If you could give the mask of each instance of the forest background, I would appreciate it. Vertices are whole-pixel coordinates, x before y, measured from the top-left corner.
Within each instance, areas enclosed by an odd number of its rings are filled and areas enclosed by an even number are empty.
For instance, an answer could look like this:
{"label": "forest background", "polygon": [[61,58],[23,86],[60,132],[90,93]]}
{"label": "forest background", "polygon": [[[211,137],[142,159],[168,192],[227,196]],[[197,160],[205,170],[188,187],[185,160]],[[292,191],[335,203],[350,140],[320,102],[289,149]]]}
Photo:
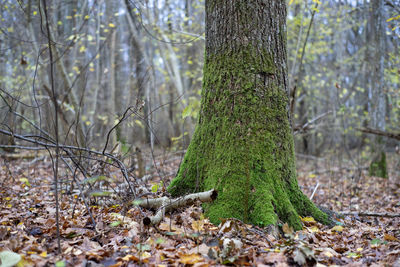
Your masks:
{"label": "forest background", "polygon": [[[142,148],[155,146],[176,150],[186,149],[199,112],[204,48],[204,1],[89,1],[50,2],[51,12],[50,23],[55,45],[55,89],[58,95],[60,122],[60,140],[66,144],[99,149],[104,148],[108,132],[118,124],[110,134],[107,149],[111,150],[119,142],[125,150],[134,145]],[[375,21],[372,3],[365,1],[290,1],[288,13],[288,52],[289,80],[292,96],[293,125],[296,132],[296,150],[302,154],[318,156],[326,152],[342,155],[343,151],[357,150],[357,160],[368,160],[372,136],[364,134],[359,129],[368,127],[383,131],[399,132],[400,99],[399,92],[400,61],[399,56],[399,2],[387,0],[379,13],[380,21]],[[0,74],[2,130],[14,133],[28,132],[37,133],[35,128],[16,112],[49,133],[54,133],[49,71],[49,57],[38,5],[31,1],[1,1],[2,34]],[[390,139],[385,139],[386,149],[394,151],[396,143]],[[8,135],[0,135],[1,144],[6,145],[10,142]],[[122,124],[121,119],[130,106],[131,110]]]}
{"label": "forest background", "polygon": [[[145,182],[151,179],[150,192],[161,194],[169,179],[175,175],[180,161],[189,143],[199,115],[204,53],[204,0],[179,0],[114,1],[98,0],[42,1],[2,0],[0,6],[0,146],[3,150],[2,185],[11,181],[14,185],[13,168],[22,191],[31,186],[22,166],[11,160],[18,159],[30,161],[29,165],[47,161],[47,171],[54,171],[54,164],[49,164],[47,154],[38,151],[47,150],[52,156],[60,154],[52,148],[63,150],[60,159],[65,164],[59,175],[63,193],[76,190],[67,185],[79,185],[76,178],[86,183],[101,183],[105,173],[111,177],[116,170],[105,170],[107,163],[122,170],[118,178],[135,176]],[[324,203],[335,210],[368,207],[369,202],[355,203],[374,190],[358,195],[360,184],[367,180],[381,189],[386,200],[381,202],[386,211],[396,210],[400,204],[395,199],[400,169],[399,151],[400,113],[400,1],[289,0],[287,23],[288,70],[290,94],[290,109],[300,176],[302,189],[318,203]],[[378,240],[397,241],[398,232],[390,230]],[[91,192],[88,197],[106,197],[107,191]],[[380,180],[368,180],[376,176],[388,178],[383,186]],[[5,194],[1,204],[8,207],[10,201]],[[87,220],[100,223],[89,213]],[[316,182],[315,178],[321,175],[328,179]],[[349,257],[360,259],[361,251]],[[61,236],[70,235],[64,231],[61,227]],[[43,6],[43,2],[47,2],[47,15]],[[108,218],[110,224],[120,220]],[[76,175],[78,168],[84,175]],[[339,248],[335,253],[344,253]]]}

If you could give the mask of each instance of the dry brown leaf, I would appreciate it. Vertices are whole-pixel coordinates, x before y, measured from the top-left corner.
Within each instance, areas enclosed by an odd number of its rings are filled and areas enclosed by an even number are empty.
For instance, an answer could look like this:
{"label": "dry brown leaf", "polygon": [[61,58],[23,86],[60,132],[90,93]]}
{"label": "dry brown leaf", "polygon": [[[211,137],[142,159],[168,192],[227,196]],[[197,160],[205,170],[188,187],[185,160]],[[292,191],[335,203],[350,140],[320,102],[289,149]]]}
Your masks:
{"label": "dry brown leaf", "polygon": [[204,229],[204,221],[202,220],[195,220],[197,221],[193,221],[192,224],[192,229],[198,232],[203,231]]}
{"label": "dry brown leaf", "polygon": [[207,256],[209,249],[209,247],[205,244],[204,243],[200,245],[195,247],[188,251],[190,252],[187,253],[191,254],[195,253],[200,254],[205,257],[206,256]]}
{"label": "dry brown leaf", "polygon": [[283,253],[269,252],[264,258],[265,263],[268,264],[286,263],[287,262],[287,258]]}
{"label": "dry brown leaf", "polygon": [[388,234],[384,234],[384,239],[387,241],[399,241],[399,239],[393,236]]}
{"label": "dry brown leaf", "polygon": [[128,254],[121,258],[123,261],[133,261],[138,262],[139,260],[140,259],[136,256],[131,254]]}
{"label": "dry brown leaf", "polygon": [[294,232],[293,228],[288,225],[288,223],[285,223],[282,227],[283,232],[288,235],[292,235]]}
{"label": "dry brown leaf", "polygon": [[204,258],[201,256],[195,253],[191,253],[193,254],[183,254],[179,255],[179,262],[181,262],[183,264],[193,264],[204,261]]}
{"label": "dry brown leaf", "polygon": [[338,225],[335,226],[331,228],[332,231],[341,232],[345,229],[343,228],[345,227]]}

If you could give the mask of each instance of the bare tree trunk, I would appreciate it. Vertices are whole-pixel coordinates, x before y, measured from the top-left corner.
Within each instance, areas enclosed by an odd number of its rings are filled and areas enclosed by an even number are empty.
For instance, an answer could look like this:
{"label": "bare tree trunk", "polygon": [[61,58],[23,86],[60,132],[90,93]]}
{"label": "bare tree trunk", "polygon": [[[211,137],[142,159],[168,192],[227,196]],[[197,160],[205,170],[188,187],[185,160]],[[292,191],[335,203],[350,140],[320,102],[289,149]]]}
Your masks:
{"label": "bare tree trunk", "polygon": [[[138,39],[142,36],[137,29],[135,24],[136,22],[136,18],[129,6],[129,1],[125,0],[125,7],[129,15],[127,18],[129,26],[132,36],[131,38],[134,51],[136,84],[137,91],[136,100],[132,97],[135,95],[132,91],[130,101],[132,105],[136,101],[144,101],[143,111],[146,118],[150,113],[150,102],[147,96],[149,95],[150,87],[151,72],[150,67],[150,61],[147,56],[143,43]],[[145,140],[147,144],[152,142],[151,132],[149,128],[151,121],[148,116],[146,123],[149,124],[144,128],[145,134]]]}
{"label": "bare tree trunk", "polygon": [[[89,120],[91,124],[95,123],[96,119],[95,117],[98,98],[99,91],[101,86],[101,68],[102,64],[100,54],[97,54],[95,59],[96,65],[95,63],[96,69],[96,80],[95,84],[93,88],[92,103],[89,109]],[[97,18],[96,19],[96,49],[97,53],[100,53],[101,34],[101,30],[100,25],[101,27],[100,7],[102,4],[102,0],[98,0],[97,4],[96,13]]]}
{"label": "bare tree trunk", "polygon": [[[367,45],[368,45],[369,50],[367,62],[369,62],[369,75],[371,75],[369,86],[369,95],[371,104],[369,113],[371,119],[370,123],[371,127],[378,130],[385,131],[385,124],[386,109],[384,87],[384,67],[385,35],[386,27],[385,29],[384,0],[370,0],[369,12],[370,16],[367,27],[369,40]],[[386,178],[388,176],[387,171],[386,163],[385,142],[381,136],[372,136],[372,159],[369,170],[369,174],[373,176],[377,176]]]}
{"label": "bare tree trunk", "polygon": [[[116,41],[117,31],[114,30],[111,35],[110,54],[110,69],[109,73],[110,85],[109,91],[106,95],[110,98],[106,98],[106,104],[108,107],[107,111],[108,111],[109,122],[108,124],[109,130],[115,125],[116,113],[116,106],[115,108],[116,100],[116,95],[117,91],[116,86],[116,80],[115,82],[116,75],[115,71],[116,65],[115,55],[116,49]],[[116,130],[113,130],[110,137],[109,144],[112,145],[108,148],[112,149],[115,144],[116,144],[117,140]]]}

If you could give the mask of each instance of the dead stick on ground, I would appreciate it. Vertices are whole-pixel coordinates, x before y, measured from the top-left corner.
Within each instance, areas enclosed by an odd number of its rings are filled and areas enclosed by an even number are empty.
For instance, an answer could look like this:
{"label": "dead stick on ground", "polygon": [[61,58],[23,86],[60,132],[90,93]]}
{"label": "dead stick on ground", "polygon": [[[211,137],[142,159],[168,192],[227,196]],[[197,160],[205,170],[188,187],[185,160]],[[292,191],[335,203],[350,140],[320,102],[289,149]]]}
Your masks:
{"label": "dead stick on ground", "polygon": [[400,214],[388,213],[384,213],[366,212],[339,212],[341,216],[342,215],[359,216],[365,216],[382,217],[386,217],[391,218],[400,217]]}
{"label": "dead stick on ground", "polygon": [[311,194],[310,200],[312,200],[315,194],[317,189],[318,189],[319,185],[319,182],[317,182],[316,186],[313,191],[312,196]]}
{"label": "dead stick on ground", "polygon": [[210,202],[216,199],[218,194],[216,190],[212,189],[212,190],[187,195],[183,197],[175,199],[170,199],[167,197],[158,198],[154,199],[149,199],[137,200],[133,201],[133,204],[146,208],[151,209],[158,209],[157,213],[154,216],[146,217],[143,220],[144,225],[155,225],[159,224],[164,217],[166,212],[180,207],[187,206],[193,204],[197,200],[204,202]]}

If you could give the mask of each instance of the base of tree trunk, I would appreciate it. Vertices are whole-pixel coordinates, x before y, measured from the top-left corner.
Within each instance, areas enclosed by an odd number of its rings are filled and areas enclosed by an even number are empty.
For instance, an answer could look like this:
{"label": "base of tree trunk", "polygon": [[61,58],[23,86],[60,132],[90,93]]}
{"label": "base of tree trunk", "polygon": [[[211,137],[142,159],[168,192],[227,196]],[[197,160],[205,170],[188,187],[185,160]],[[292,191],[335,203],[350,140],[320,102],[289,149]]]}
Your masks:
{"label": "base of tree trunk", "polygon": [[[328,216],[317,208],[298,188],[296,183],[291,185],[282,183],[276,183],[272,185],[263,184],[263,189],[253,189],[255,192],[247,192],[242,185],[232,186],[224,190],[221,188],[218,199],[209,204],[204,204],[205,213],[212,223],[217,224],[221,222],[221,219],[234,217],[245,222],[261,226],[276,225],[282,222],[286,222],[296,230],[302,229],[301,221],[299,216],[311,216],[322,223],[329,224]],[[183,192],[179,191],[180,184],[186,187],[188,180],[184,181],[181,177],[177,177],[172,184],[169,191],[174,195],[179,195]],[[196,183],[195,178],[191,182]]]}
{"label": "base of tree trunk", "polygon": [[[241,220],[245,222],[261,226],[276,225],[282,222],[286,222],[296,230],[302,229],[301,221],[299,216],[311,216],[323,223],[329,223],[328,216],[317,208],[300,190],[295,179],[291,179],[288,183],[282,177],[280,173],[288,170],[263,168],[261,162],[257,160],[248,163],[249,166],[254,165],[257,166],[237,173],[233,171],[238,169],[239,161],[232,171],[228,170],[227,166],[221,166],[220,162],[213,165],[208,166],[208,172],[215,174],[204,179],[196,179],[198,172],[197,167],[191,168],[186,168],[190,159],[196,158],[199,159],[196,155],[202,155],[189,150],[184,162],[182,163],[181,170],[169,187],[169,191],[173,196],[182,195],[192,192],[207,190],[215,185],[218,192],[218,197],[214,202],[210,203],[204,204],[205,213],[212,223],[216,224],[220,223],[222,218],[229,218],[233,217]],[[197,161],[197,166],[205,167],[203,164]],[[247,179],[242,179],[243,175],[248,176]],[[238,157],[243,156],[240,152]]]}

